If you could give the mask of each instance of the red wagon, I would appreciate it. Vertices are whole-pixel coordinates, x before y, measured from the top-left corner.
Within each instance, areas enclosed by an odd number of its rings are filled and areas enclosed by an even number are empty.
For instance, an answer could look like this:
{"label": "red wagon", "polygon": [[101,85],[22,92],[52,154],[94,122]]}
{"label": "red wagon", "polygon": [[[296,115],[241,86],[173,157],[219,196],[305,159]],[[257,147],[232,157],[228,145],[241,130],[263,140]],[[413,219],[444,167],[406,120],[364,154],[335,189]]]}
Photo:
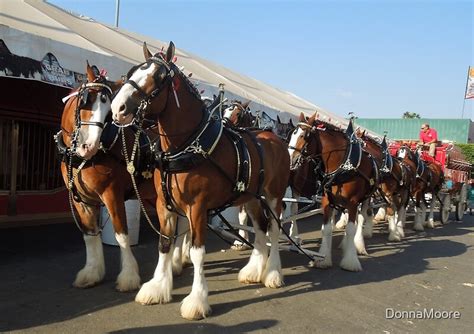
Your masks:
{"label": "red wagon", "polygon": [[[465,211],[467,207],[467,198],[468,186],[470,178],[470,174],[473,166],[466,160],[461,151],[455,144],[449,143],[444,143],[436,148],[436,152],[434,158],[429,155],[427,149],[423,148],[420,153],[421,157],[424,161],[438,163],[442,168],[444,173],[445,181],[442,189],[440,193],[440,197],[442,201],[440,209],[441,221],[444,225],[449,219],[449,215],[453,207],[455,207],[456,220],[462,220]],[[402,142],[393,142],[390,146],[390,154],[395,155]],[[413,150],[417,148],[416,142],[411,142],[410,145]]]}

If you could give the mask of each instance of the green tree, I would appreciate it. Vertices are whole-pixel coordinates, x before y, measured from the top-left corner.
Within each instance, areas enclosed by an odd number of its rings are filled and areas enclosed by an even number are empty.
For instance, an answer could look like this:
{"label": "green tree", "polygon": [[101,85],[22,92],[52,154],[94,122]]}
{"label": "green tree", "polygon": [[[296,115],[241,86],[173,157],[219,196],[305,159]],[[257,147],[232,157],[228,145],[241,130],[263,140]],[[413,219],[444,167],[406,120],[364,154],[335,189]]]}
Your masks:
{"label": "green tree", "polygon": [[418,113],[410,112],[405,112],[402,116],[403,119],[420,119],[420,115]]}

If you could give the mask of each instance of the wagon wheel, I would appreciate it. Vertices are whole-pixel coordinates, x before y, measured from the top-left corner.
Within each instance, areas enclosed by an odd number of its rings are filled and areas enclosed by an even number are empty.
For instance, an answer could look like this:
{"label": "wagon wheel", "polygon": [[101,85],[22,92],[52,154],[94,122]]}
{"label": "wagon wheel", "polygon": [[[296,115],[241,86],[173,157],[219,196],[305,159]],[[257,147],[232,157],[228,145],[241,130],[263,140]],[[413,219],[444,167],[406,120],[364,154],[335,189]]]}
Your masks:
{"label": "wagon wheel", "polygon": [[447,194],[443,197],[440,209],[441,222],[442,224],[446,224],[447,223],[449,219],[449,215],[451,210],[451,198],[450,194]]}
{"label": "wagon wheel", "polygon": [[460,191],[457,205],[456,206],[456,210],[455,215],[456,213],[456,218],[458,221],[462,221],[467,204],[467,184],[464,183]]}

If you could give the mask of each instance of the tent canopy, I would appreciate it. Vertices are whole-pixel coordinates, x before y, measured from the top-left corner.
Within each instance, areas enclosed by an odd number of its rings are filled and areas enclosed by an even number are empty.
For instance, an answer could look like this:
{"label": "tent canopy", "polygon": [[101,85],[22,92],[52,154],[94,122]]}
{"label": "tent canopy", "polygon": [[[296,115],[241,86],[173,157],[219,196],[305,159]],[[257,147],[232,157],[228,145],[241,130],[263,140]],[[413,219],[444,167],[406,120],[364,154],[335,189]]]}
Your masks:
{"label": "tent canopy", "polygon": [[[77,78],[80,73],[84,73],[86,60],[108,71],[108,76],[113,80],[119,79],[121,75],[127,73],[130,67],[143,61],[142,45],[145,40],[151,51],[158,51],[163,47],[167,48],[167,43],[148,37],[133,33],[97,22],[87,17],[78,16],[46,2],[31,0],[12,0],[0,2],[0,38],[12,54],[40,61],[49,69],[61,67],[53,77],[64,72]],[[343,127],[347,124],[347,120],[329,112],[291,93],[283,91],[259,81],[240,74],[177,48],[176,53],[178,59],[176,64],[183,67],[186,74],[193,73],[191,80],[196,84],[199,90],[204,90],[203,95],[211,96],[218,93],[218,85],[223,82],[227,98],[231,99],[252,100],[251,109],[264,111],[274,119],[278,114],[283,122],[297,118],[302,111],[306,116],[318,112],[322,119]],[[0,76],[13,76],[3,67],[0,63]],[[32,75],[34,79],[45,81],[45,76],[38,73]],[[46,62],[45,55],[54,54],[53,60],[49,57]],[[57,64],[53,61],[57,58]]]}

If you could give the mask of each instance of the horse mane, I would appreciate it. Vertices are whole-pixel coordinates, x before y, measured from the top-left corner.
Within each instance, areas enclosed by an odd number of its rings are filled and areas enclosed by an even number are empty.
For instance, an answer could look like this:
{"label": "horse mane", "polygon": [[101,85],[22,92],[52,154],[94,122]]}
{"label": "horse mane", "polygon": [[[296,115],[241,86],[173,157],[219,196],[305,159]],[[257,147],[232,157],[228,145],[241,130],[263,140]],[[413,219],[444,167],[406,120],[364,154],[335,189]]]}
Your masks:
{"label": "horse mane", "polygon": [[374,138],[364,133],[362,137],[363,137],[363,139],[368,141],[375,145],[378,145],[376,146],[381,147],[381,143],[379,142]]}
{"label": "horse mane", "polygon": [[317,120],[316,118],[315,123],[323,125],[328,129],[335,132],[339,132],[345,134],[345,129],[341,128],[338,127],[331,123],[318,119]]}
{"label": "horse mane", "polygon": [[178,74],[181,80],[183,80],[187,87],[189,92],[202,102],[202,98],[200,93],[197,88],[191,81],[174,63],[170,62],[172,65],[173,70]]}

